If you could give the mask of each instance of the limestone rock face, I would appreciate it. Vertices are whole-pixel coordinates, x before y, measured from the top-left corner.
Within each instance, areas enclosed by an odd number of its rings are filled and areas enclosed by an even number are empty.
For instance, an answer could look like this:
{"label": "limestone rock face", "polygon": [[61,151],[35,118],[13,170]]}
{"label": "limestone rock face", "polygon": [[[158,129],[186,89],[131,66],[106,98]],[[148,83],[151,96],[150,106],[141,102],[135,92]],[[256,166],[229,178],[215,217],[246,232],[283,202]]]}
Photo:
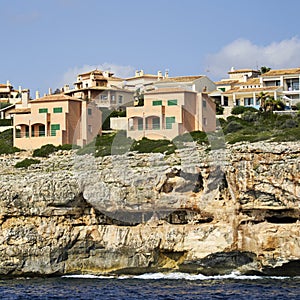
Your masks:
{"label": "limestone rock face", "polygon": [[92,273],[97,274],[126,274],[161,271],[177,271],[209,274],[225,274],[236,270],[246,274],[282,274],[299,275],[300,249],[300,143],[241,143],[224,149],[210,150],[203,146],[190,144],[171,155],[130,153],[99,158],[88,155],[78,156],[71,152],[59,152],[26,170],[15,169],[14,164],[24,158],[22,153],[6,157],[0,157],[0,274],[8,276],[26,276]]}

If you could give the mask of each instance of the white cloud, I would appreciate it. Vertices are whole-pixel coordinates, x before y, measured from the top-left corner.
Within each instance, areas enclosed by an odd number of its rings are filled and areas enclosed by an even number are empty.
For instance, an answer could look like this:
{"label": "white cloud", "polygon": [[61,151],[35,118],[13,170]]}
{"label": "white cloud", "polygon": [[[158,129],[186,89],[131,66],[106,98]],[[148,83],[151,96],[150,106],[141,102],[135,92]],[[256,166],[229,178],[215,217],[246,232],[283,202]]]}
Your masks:
{"label": "white cloud", "polygon": [[293,37],[293,38],[271,43],[271,44],[265,46],[257,45],[246,39],[238,39],[225,46],[217,53],[208,55],[205,60],[205,64],[209,71],[208,76],[219,78],[227,78],[227,73],[231,67],[235,67],[235,69],[250,68],[254,69],[264,66],[270,67],[273,69],[300,67],[300,41],[298,37]]}
{"label": "white cloud", "polygon": [[91,71],[96,69],[104,71],[109,71],[113,72],[116,77],[126,78],[127,77],[133,76],[133,75],[135,68],[132,66],[128,66],[118,65],[107,63],[105,61],[105,63],[97,65],[84,65],[80,67],[77,66],[70,69],[63,74],[62,83],[61,85],[68,84],[71,86],[75,81],[77,77],[78,74],[80,74]]}

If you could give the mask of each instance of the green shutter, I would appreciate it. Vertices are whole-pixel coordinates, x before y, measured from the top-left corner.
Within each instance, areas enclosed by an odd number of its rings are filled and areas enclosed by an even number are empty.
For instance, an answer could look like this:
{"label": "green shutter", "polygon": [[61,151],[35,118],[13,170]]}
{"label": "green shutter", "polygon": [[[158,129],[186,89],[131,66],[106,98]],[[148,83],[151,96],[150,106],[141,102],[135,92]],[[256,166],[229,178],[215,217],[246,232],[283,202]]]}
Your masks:
{"label": "green shutter", "polygon": [[175,123],[175,116],[171,116],[173,117],[166,117],[166,129],[172,129],[172,124]]}
{"label": "green shutter", "polygon": [[178,103],[177,99],[172,99],[174,100],[168,100],[168,106],[176,106],[178,104],[177,101]]}
{"label": "green shutter", "polygon": [[60,130],[60,124],[51,124],[51,136],[56,136],[56,131],[59,130]]}
{"label": "green shutter", "polygon": [[53,109],[53,113],[62,113],[62,107],[56,107],[54,108]]}
{"label": "green shutter", "polygon": [[92,115],[92,109],[90,108],[88,108],[88,115]]}
{"label": "green shutter", "polygon": [[39,113],[48,113],[48,108],[40,108],[39,111]]}
{"label": "green shutter", "polygon": [[154,100],[153,102],[152,100],[152,105],[155,106],[161,106],[162,104],[162,100]]}

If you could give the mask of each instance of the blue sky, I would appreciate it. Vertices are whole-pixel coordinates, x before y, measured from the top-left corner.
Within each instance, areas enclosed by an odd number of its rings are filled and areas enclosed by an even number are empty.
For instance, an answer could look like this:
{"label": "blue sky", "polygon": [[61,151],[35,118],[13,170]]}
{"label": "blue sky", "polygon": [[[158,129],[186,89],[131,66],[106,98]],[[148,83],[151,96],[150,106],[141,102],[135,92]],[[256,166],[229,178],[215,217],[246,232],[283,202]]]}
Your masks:
{"label": "blue sky", "polygon": [[271,0],[254,0],[250,1],[238,0],[154,0],[150,1],[134,0],[123,1],[119,0],[0,0],[1,49],[0,72],[0,84],[10,80],[16,89],[20,85],[31,90],[31,96],[38,89],[42,93],[47,92],[48,88],[56,89],[66,83],[73,83],[76,74],[96,67],[110,69],[120,76],[132,76],[135,69],[142,69],[147,73],[155,73],[159,70],[169,69],[170,76],[204,74],[215,80],[226,77],[229,69],[233,66],[237,68],[255,68],[264,65],[274,68],[300,67],[300,39],[299,35],[300,21],[299,15],[300,1],[296,0],[275,1]]}

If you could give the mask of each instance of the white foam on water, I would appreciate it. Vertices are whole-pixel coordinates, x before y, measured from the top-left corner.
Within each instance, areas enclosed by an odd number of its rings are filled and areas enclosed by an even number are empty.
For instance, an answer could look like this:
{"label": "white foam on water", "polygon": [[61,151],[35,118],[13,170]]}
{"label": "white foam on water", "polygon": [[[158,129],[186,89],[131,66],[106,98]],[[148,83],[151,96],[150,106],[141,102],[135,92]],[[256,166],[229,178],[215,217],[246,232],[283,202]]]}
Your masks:
{"label": "white foam on water", "polygon": [[147,273],[139,275],[132,275],[110,276],[100,276],[88,274],[78,275],[65,275],[61,278],[69,278],[92,279],[113,279],[111,278],[123,280],[129,279],[152,280],[211,280],[224,280],[228,279],[243,280],[251,280],[272,279],[276,279],[280,280],[284,279],[293,278],[286,276],[269,276],[247,275],[242,275],[238,272],[232,272],[231,274],[223,275],[206,276],[201,274],[192,274],[176,272],[171,273]]}

